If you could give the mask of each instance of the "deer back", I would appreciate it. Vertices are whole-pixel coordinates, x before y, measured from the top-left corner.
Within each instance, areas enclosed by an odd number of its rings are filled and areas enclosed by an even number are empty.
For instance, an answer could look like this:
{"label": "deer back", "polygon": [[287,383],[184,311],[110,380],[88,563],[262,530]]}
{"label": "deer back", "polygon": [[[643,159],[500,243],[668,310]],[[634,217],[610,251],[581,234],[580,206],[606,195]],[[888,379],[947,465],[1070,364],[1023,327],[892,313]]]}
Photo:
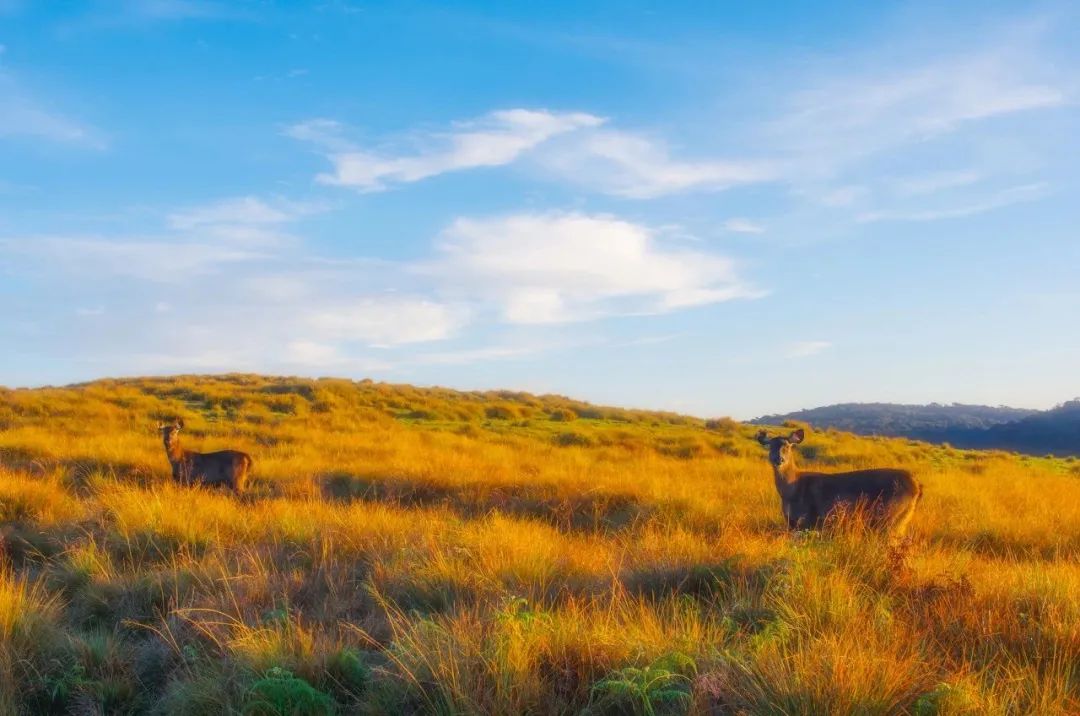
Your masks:
{"label": "deer back", "polygon": [[838,510],[850,510],[862,507],[869,508],[872,516],[887,517],[901,509],[905,509],[916,500],[921,491],[909,471],[898,469],[870,469],[833,474],[812,472],[800,472],[793,511],[807,518],[809,522],[818,523]]}
{"label": "deer back", "polygon": [[244,489],[252,464],[251,458],[243,452],[232,450],[225,450],[211,453],[191,453],[191,474],[189,479],[194,483],[210,486],[222,486],[238,492]]}

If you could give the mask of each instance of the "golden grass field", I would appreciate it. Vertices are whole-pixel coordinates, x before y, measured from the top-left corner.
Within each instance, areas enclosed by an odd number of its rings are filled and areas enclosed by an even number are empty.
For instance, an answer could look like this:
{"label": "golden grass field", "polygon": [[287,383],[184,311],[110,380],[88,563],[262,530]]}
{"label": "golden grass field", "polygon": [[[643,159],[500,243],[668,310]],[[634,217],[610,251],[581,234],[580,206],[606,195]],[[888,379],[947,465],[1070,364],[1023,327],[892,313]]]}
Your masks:
{"label": "golden grass field", "polygon": [[[504,392],[479,394],[361,382],[222,376],[102,381],[68,388],[0,391],[0,713],[322,714],[331,713],[622,714],[1080,714],[1080,462],[963,451],[900,440],[809,432],[801,464],[828,470],[895,465],[913,470],[925,489],[905,551],[855,527],[794,536],[784,528],[769,465],[750,425],[599,407],[555,397]],[[242,449],[255,460],[254,479],[246,495],[174,486],[156,422],[184,418],[183,445],[192,450]]]}

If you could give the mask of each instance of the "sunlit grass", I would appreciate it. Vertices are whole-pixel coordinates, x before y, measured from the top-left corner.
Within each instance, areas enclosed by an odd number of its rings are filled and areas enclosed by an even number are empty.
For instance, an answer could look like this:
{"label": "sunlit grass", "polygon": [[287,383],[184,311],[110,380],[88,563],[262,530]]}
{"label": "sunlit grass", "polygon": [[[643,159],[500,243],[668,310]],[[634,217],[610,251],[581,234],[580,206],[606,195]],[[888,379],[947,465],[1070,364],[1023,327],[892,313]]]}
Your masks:
{"label": "sunlit grass", "polygon": [[[762,713],[1065,714],[1080,711],[1080,480],[1074,463],[830,433],[809,435],[802,462],[828,470],[890,465],[912,469],[925,488],[907,545],[900,549],[854,526],[795,536],[783,529],[771,476],[751,430],[733,422],[589,406],[563,398],[510,393],[468,394],[378,384],[232,376],[112,381],[65,389],[0,391],[0,712],[254,713],[269,706],[371,713]],[[254,482],[245,496],[174,486],[154,424],[177,415],[185,418],[184,445],[193,450],[242,449],[255,458]]]}

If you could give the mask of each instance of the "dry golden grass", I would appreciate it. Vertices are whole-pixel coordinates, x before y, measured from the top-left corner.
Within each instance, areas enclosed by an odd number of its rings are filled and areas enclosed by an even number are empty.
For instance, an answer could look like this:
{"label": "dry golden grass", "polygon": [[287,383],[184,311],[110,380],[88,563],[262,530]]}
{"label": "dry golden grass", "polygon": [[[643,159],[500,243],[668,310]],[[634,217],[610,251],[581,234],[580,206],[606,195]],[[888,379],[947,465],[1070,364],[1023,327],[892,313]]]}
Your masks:
{"label": "dry golden grass", "polygon": [[[915,470],[925,489],[908,547],[899,553],[878,536],[845,526],[822,535],[785,532],[769,468],[748,426],[665,414],[598,408],[561,398],[510,393],[468,394],[380,384],[225,376],[105,381],[69,388],[0,392],[0,713],[362,713],[1067,714],[1080,712],[1080,476],[1077,462],[960,451],[905,441],[810,433],[803,462],[829,471],[891,464]],[[240,448],[255,458],[255,479],[245,496],[174,486],[154,424],[182,415],[185,447],[196,450]]]}

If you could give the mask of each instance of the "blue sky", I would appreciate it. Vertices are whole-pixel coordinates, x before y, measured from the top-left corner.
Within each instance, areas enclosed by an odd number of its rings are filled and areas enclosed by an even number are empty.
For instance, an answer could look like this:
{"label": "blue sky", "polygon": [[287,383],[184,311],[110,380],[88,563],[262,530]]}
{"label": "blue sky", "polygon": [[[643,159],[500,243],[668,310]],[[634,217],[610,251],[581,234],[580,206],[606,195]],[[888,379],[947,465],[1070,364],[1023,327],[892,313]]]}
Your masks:
{"label": "blue sky", "polygon": [[841,401],[968,402],[1046,407],[1080,394],[1080,190],[1080,23],[1069,4],[919,3],[295,3],[158,0],[58,3],[0,0],[0,385],[56,384],[115,375],[234,371],[361,377],[464,388],[508,388],[563,393],[600,402],[741,417]]}

